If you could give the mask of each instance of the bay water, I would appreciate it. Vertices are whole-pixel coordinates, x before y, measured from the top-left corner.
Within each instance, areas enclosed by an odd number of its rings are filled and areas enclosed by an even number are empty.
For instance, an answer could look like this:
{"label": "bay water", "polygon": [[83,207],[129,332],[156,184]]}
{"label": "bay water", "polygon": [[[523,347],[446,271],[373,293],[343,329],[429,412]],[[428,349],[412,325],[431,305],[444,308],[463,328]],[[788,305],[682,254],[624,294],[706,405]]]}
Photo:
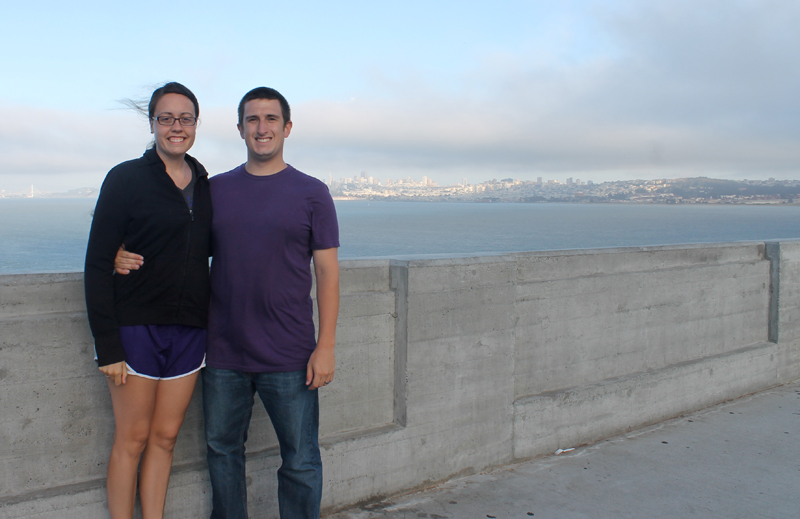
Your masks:
{"label": "bay water", "polygon": [[[465,256],[501,252],[725,242],[800,238],[800,206],[585,204],[542,203],[538,204],[492,203],[337,201],[341,247],[338,253],[341,259],[370,258],[416,258],[454,255]],[[0,274],[81,271],[95,198],[34,198],[30,199],[0,199]]]}

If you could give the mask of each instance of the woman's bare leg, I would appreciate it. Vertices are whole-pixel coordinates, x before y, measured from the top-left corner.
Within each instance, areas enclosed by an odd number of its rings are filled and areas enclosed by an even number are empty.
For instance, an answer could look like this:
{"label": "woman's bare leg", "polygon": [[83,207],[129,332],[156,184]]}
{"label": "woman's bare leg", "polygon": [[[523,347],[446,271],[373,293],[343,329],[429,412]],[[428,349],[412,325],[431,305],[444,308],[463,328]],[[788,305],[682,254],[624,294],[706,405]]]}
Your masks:
{"label": "woman's bare leg", "polygon": [[137,472],[140,458],[147,442],[156,398],[157,381],[135,376],[128,376],[125,384],[118,386],[109,378],[108,382],[114,411],[115,425],[114,442],[108,463],[107,484],[107,495],[110,514],[112,519],[130,519],[133,515],[136,490]]}
{"label": "woman's bare leg", "polygon": [[141,464],[139,493],[142,506],[143,519],[161,519],[163,515],[173,456],[173,452],[177,436],[193,393],[199,372],[177,379],[159,381],[155,397],[155,404],[145,449]]}

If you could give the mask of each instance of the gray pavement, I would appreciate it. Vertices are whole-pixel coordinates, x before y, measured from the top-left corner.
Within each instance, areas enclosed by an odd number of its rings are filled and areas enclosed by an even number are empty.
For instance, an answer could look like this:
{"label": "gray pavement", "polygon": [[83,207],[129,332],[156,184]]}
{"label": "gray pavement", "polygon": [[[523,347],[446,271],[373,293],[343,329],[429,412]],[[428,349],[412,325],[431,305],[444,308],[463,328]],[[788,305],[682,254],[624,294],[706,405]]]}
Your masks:
{"label": "gray pavement", "polygon": [[736,518],[800,519],[800,381],[791,384],[766,391],[560,454],[521,463],[447,483],[434,488],[330,515],[328,519],[494,518],[503,519],[534,517],[538,519],[607,518]]}

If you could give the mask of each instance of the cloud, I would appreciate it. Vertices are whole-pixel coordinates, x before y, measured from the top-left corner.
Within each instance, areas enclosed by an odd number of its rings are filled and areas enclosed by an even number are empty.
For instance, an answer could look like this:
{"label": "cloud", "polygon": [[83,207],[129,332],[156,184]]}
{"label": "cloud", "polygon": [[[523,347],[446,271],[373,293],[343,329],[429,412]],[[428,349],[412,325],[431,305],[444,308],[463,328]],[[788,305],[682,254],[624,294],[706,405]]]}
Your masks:
{"label": "cloud", "polygon": [[[108,171],[118,163],[140,156],[150,144],[152,138],[146,118],[126,108],[85,113],[66,110],[53,110],[36,107],[0,105],[0,187],[8,191],[18,191],[29,188],[31,184],[44,191],[56,191],[79,187],[99,187]],[[202,115],[197,142],[191,153],[202,157],[207,167],[209,162],[215,166],[210,172],[221,172],[244,160],[244,148],[235,130],[224,132],[223,126],[230,127],[222,109],[216,109]],[[209,133],[209,138],[204,140],[204,133]]]}
{"label": "cloud", "polygon": [[129,149],[142,149],[148,141],[147,122],[142,120],[137,121],[134,114],[121,111],[113,111],[90,113],[77,113],[64,110],[58,111],[28,106],[0,105],[0,186],[12,191],[33,183],[39,187],[62,189],[87,185],[98,187],[108,169],[125,158],[131,158]]}
{"label": "cloud", "polygon": [[[598,5],[586,13],[596,34],[588,39],[568,23],[515,48],[491,50],[475,56],[469,69],[454,73],[445,80],[412,69],[394,70],[388,64],[363,70],[372,87],[348,100],[335,100],[322,96],[293,104],[294,129],[286,147],[286,161],[319,178],[349,176],[365,170],[379,178],[428,175],[441,183],[492,178],[576,177],[596,180],[692,176],[800,178],[800,62],[795,58],[800,52],[800,3],[775,0],[725,0],[646,2],[632,1]],[[0,107],[0,180],[10,173],[40,175],[72,174],[91,170],[99,180],[111,165],[139,154],[150,138],[145,125],[131,114],[112,111],[90,114],[38,111],[32,107]],[[194,152],[211,172],[226,171],[245,160],[244,146],[235,129],[235,105],[205,108]]]}
{"label": "cloud", "polygon": [[430,92],[417,87],[418,80],[412,77],[383,99],[359,99],[336,103],[322,100],[302,105],[296,110],[309,127],[295,126],[296,137],[320,165],[328,162],[346,170],[348,158],[359,156],[361,169],[444,168],[480,175],[476,180],[507,173],[579,173],[602,177],[715,175],[749,177],[787,175],[797,177],[800,162],[800,106],[796,97],[800,86],[800,66],[795,58],[800,50],[800,37],[794,29],[800,21],[800,7],[790,2],[676,2],[636,5],[623,14],[607,12],[598,16],[616,47],[613,57],[601,55],[587,61],[571,64],[522,55],[488,56],[461,80],[471,82],[467,93]]}

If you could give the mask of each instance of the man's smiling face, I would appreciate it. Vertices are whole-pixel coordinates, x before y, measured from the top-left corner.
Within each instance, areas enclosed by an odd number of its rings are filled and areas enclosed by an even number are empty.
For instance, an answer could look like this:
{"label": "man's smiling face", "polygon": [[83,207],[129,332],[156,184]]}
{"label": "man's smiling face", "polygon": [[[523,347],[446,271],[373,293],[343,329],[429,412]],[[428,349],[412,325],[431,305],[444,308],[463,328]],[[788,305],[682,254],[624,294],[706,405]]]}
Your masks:
{"label": "man's smiling face", "polygon": [[285,138],[290,134],[292,123],[284,123],[280,102],[274,99],[254,99],[247,102],[244,107],[243,122],[237,126],[241,136],[245,141],[248,152],[248,160],[259,162],[268,162],[277,158],[282,161],[282,153]]}

